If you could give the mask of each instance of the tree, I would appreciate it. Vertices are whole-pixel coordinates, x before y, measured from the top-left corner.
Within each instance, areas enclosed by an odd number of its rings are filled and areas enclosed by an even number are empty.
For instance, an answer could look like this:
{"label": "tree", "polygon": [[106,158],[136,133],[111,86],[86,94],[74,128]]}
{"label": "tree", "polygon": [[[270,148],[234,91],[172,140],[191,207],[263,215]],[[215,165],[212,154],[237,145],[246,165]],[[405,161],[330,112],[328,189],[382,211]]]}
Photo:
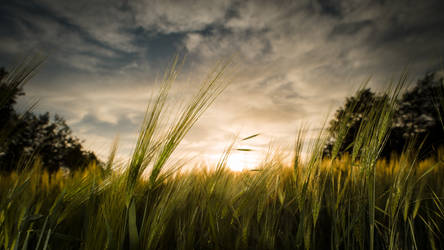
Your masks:
{"label": "tree", "polygon": [[[414,138],[424,141],[422,153],[425,155],[432,153],[437,146],[444,145],[444,137],[443,128],[440,122],[440,113],[443,114],[442,109],[437,103],[442,103],[442,96],[436,94],[439,93],[443,83],[443,79],[438,77],[434,74],[426,74],[426,76],[418,81],[414,88],[405,92],[398,101],[391,127],[390,135],[386,144],[382,152],[382,157],[389,157],[393,152],[397,153],[401,153],[405,145]],[[324,151],[324,155],[331,156],[336,140],[341,140],[339,154],[352,151],[352,147],[357,133],[362,122],[366,121],[366,114],[374,107],[386,100],[387,95],[378,95],[374,93],[369,89],[365,89],[360,91],[354,96],[347,98],[344,106],[339,108],[336,112],[328,127],[329,139]],[[341,126],[346,129],[341,130]]]}
{"label": "tree", "polygon": [[8,123],[12,121],[15,114],[13,106],[16,102],[18,96],[24,95],[21,86],[16,86],[16,84],[10,83],[8,85],[7,80],[8,72],[2,67],[0,70],[0,129],[3,129]]}
{"label": "tree", "polygon": [[[339,108],[336,112],[333,119],[330,121],[328,129],[329,137],[328,142],[324,150],[324,155],[330,156],[336,141],[341,140],[340,147],[337,149],[340,154],[347,152],[352,153],[353,143],[360,127],[361,123],[367,121],[367,114],[374,106],[384,102],[388,97],[385,95],[377,95],[367,88],[357,92],[355,96],[346,98],[345,106]],[[344,130],[341,130],[341,126]]]}
{"label": "tree", "polygon": [[404,93],[400,100],[393,126],[393,132],[394,136],[404,139],[404,142],[416,136],[420,139],[424,139],[423,154],[429,154],[436,150],[437,146],[444,145],[444,136],[443,129],[441,125],[441,121],[442,107],[435,104],[442,102],[443,96],[439,94],[443,83],[443,78],[436,75],[436,73],[429,73],[422,79],[418,80],[416,85],[410,90]]}
{"label": "tree", "polygon": [[96,156],[91,152],[84,151],[79,140],[73,136],[71,130],[63,119],[56,115],[53,122],[50,118],[49,113],[37,116],[27,111],[19,120],[13,132],[7,147],[4,153],[0,159],[3,170],[11,170],[15,168],[18,162],[22,159],[27,159],[38,155],[41,159],[44,167],[50,171],[55,171],[62,167],[66,167],[73,170],[86,166],[90,161],[97,161]]}
{"label": "tree", "polygon": [[55,171],[62,167],[66,167],[72,170],[80,168],[85,166],[92,161],[97,161],[95,154],[84,150],[79,139],[72,135],[72,131],[66,123],[64,119],[59,116],[55,115],[54,119],[50,119],[49,112],[38,116],[28,111],[21,115],[17,114],[13,107],[16,102],[17,97],[24,94],[20,84],[11,84],[11,81],[6,80],[7,73],[4,69],[0,69],[0,96],[2,101],[0,108],[0,132],[1,136],[0,151],[0,170],[6,171],[10,171],[15,169],[19,166],[21,161],[31,159],[37,156],[42,160],[43,167],[50,171]]}

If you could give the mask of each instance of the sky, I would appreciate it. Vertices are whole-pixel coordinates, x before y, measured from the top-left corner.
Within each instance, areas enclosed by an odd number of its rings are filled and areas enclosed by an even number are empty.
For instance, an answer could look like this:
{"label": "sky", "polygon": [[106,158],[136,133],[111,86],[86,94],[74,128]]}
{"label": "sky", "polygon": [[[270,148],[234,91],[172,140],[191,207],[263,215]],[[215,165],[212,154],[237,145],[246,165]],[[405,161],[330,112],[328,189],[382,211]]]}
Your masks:
{"label": "sky", "polygon": [[76,136],[84,140],[84,146],[105,160],[115,136],[119,135],[119,155],[123,158],[131,154],[148,101],[158,86],[159,80],[175,55],[186,55],[185,63],[172,90],[172,102],[182,103],[190,97],[218,61],[233,57],[233,64],[227,72],[232,83],[201,118],[182,143],[177,157],[192,157],[209,162],[216,160],[235,137],[241,138],[256,134],[261,134],[247,141],[238,141],[236,147],[254,150],[234,152],[231,162],[239,169],[258,161],[270,148],[288,153],[302,124],[314,134],[321,128],[324,121],[364,82],[370,78],[369,86],[376,90],[382,90],[407,67],[412,83],[426,73],[439,70],[444,54],[444,2],[440,0],[411,1],[407,0],[341,0],[293,1],[183,0],[179,1],[131,0],[3,0],[0,6],[0,66],[11,67],[29,54],[40,53],[48,57],[37,74],[25,87],[26,96],[20,99],[18,106],[24,107],[38,99],[36,113],[50,112],[64,117]]}

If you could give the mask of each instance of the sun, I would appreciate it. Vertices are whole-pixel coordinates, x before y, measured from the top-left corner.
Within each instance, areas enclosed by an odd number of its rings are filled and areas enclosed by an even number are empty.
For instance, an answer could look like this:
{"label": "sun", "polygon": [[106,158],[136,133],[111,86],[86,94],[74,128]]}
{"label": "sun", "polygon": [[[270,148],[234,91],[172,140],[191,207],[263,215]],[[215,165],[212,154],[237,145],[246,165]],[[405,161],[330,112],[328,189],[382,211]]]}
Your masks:
{"label": "sun", "polygon": [[259,156],[256,154],[252,152],[232,152],[232,155],[231,153],[227,162],[227,166],[230,170],[238,172],[241,171],[256,168],[259,163]]}
{"label": "sun", "polygon": [[233,171],[240,171],[244,170],[246,164],[244,163],[242,158],[240,155],[236,155],[232,154],[229,158],[227,164],[228,168]]}

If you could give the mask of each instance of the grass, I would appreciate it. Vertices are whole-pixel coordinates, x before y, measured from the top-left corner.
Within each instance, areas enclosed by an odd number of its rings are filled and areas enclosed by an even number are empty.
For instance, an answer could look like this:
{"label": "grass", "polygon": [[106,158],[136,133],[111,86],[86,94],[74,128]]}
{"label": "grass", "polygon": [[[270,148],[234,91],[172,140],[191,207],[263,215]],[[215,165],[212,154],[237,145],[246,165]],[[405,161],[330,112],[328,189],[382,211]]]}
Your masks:
{"label": "grass", "polygon": [[[399,156],[394,157],[389,161],[380,159],[379,155],[390,131],[389,126],[396,98],[406,78],[402,76],[399,84],[390,91],[388,100],[367,113],[369,118],[360,128],[353,145],[353,153],[326,159],[321,156],[325,141],[325,130],[321,131],[316,141],[306,146],[309,153],[306,161],[302,161],[304,130],[298,133],[293,164],[287,166],[277,152],[266,159],[254,171],[232,172],[227,166],[227,160],[234,145],[229,146],[215,166],[183,171],[179,165],[168,169],[167,161],[185,135],[202,114],[227,85],[223,73],[228,64],[223,62],[209,75],[195,95],[165,130],[162,124],[167,104],[168,92],[177,75],[180,62],[176,59],[164,76],[161,90],[148,106],[133,154],[126,165],[120,166],[123,171],[116,171],[118,166],[114,161],[117,141],[112,148],[109,159],[104,168],[91,164],[87,169],[67,175],[61,171],[49,175],[37,159],[26,161],[22,171],[0,174],[0,249],[7,249],[399,249],[444,249],[444,186],[440,183],[444,178],[444,149],[439,149],[434,157],[419,161],[418,152],[419,144],[412,141]],[[346,134],[346,118],[337,129]],[[341,140],[337,140],[334,149],[340,148]]]}

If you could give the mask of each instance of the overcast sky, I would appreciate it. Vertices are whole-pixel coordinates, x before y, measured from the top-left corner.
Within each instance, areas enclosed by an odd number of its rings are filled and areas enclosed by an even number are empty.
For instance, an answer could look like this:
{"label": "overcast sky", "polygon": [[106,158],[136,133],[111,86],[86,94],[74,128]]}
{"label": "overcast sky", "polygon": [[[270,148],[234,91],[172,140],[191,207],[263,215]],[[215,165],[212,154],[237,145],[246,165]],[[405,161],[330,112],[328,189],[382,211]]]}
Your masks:
{"label": "overcast sky", "polygon": [[120,155],[129,154],[136,139],[137,131],[157,76],[161,75],[175,54],[179,52],[187,55],[185,65],[173,91],[178,99],[185,99],[205,77],[216,61],[235,54],[234,80],[230,86],[200,120],[185,140],[181,151],[207,159],[214,159],[236,134],[243,137],[258,133],[262,134],[246,144],[238,146],[258,149],[254,152],[236,153],[235,158],[247,162],[263,152],[271,141],[285,149],[293,143],[298,126],[304,122],[315,130],[321,126],[329,111],[332,112],[368,78],[372,77],[370,86],[381,89],[407,66],[412,81],[428,72],[438,69],[444,55],[444,1],[374,0],[370,1],[342,0],[292,1],[247,1],[225,0],[212,1],[86,0],[67,1],[57,0],[3,0],[0,6],[0,65],[9,67],[34,50],[49,56],[37,75],[25,88],[26,97],[21,100],[21,106],[37,98],[39,102],[36,112],[48,111],[63,116],[79,138],[85,140],[85,145],[104,158],[114,137],[120,135]]}

